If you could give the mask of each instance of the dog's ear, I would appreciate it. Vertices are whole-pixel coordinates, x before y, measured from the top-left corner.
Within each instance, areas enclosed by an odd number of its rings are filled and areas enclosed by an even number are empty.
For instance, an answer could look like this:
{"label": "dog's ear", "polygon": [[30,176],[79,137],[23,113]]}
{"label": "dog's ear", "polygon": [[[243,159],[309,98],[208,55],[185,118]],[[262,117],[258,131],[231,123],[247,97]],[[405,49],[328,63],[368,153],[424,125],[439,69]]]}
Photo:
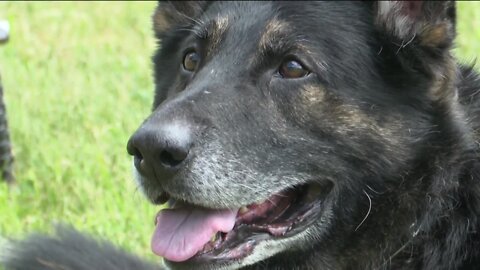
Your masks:
{"label": "dog's ear", "polygon": [[207,4],[207,1],[159,1],[156,9],[153,16],[153,27],[156,34],[160,36],[164,33],[169,30],[173,27],[179,25],[188,26],[195,22],[197,17],[202,14]]}
{"label": "dog's ear", "polygon": [[404,70],[418,75],[422,74],[426,76],[432,84],[428,92],[432,100],[450,100],[455,96],[453,84],[456,68],[456,64],[450,51],[455,37],[456,9],[454,1],[378,1],[373,4],[374,23],[381,40],[381,47],[378,54],[390,61],[388,66],[393,66],[394,61],[401,65]]}
{"label": "dog's ear", "polygon": [[393,42],[400,42],[400,46],[406,46],[407,41],[421,47],[434,49],[437,48],[441,49],[450,47],[455,36],[455,22],[456,18],[455,3],[452,1],[378,1],[375,5],[375,23],[378,29],[384,33]]}

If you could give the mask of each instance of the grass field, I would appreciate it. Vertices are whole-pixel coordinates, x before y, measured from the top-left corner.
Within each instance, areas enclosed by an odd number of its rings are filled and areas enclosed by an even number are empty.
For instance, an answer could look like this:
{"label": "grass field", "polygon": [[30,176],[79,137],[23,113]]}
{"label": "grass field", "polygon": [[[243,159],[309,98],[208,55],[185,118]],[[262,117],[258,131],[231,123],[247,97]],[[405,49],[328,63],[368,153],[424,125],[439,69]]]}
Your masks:
{"label": "grass field", "polygon": [[[154,48],[150,24],[150,18],[155,2],[78,2],[32,3],[0,2],[0,17],[10,20],[13,36],[8,44],[0,48],[0,69],[5,89],[5,98],[16,160],[15,171],[19,185],[10,190],[4,185],[0,185],[0,235],[18,237],[32,231],[51,231],[51,225],[57,222],[71,223],[77,228],[108,239],[130,250],[153,259],[149,250],[149,239],[153,229],[153,217],[158,208],[149,205],[135,188],[130,171],[131,163],[125,148],[129,136],[149,111],[152,97],[152,87],[150,56]],[[460,2],[459,7],[459,35],[456,53],[463,60],[471,63],[480,52],[480,3]]]}

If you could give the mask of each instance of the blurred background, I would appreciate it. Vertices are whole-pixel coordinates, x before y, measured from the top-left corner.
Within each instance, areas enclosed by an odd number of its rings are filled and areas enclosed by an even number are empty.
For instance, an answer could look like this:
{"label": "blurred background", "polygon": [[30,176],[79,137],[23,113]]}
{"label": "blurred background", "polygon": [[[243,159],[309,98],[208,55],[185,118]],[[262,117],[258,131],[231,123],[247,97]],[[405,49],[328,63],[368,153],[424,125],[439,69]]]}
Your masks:
{"label": "blurred background", "polygon": [[[130,135],[149,113],[153,95],[151,64],[150,58],[155,47],[150,21],[156,2],[0,2],[0,18],[10,22],[11,35],[8,43],[0,47],[0,69],[15,160],[16,185],[9,188],[6,184],[0,184],[0,236],[17,238],[33,231],[51,232],[53,224],[60,222],[72,224],[78,229],[107,239],[118,245],[150,259],[154,259],[150,251],[150,237],[153,231],[153,220],[158,207],[149,205],[136,188],[131,172],[131,160],[126,152],[126,143]],[[480,53],[480,2],[458,2],[458,35],[455,52],[461,62],[472,63]]]}

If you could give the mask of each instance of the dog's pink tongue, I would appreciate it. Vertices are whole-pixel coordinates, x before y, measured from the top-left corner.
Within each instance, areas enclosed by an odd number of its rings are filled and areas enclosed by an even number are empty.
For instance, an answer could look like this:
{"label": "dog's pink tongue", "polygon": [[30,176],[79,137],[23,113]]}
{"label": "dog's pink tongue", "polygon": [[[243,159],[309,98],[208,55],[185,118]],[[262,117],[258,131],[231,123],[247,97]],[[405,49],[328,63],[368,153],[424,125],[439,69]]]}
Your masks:
{"label": "dog's pink tongue", "polygon": [[185,207],[176,209],[165,209],[160,211],[156,218],[156,228],[151,241],[151,248],[154,253],[167,259],[168,260],[178,262],[187,260],[195,255],[198,251],[202,250],[203,246],[218,232],[230,232],[234,227],[236,215],[238,210],[213,210],[191,207]]}

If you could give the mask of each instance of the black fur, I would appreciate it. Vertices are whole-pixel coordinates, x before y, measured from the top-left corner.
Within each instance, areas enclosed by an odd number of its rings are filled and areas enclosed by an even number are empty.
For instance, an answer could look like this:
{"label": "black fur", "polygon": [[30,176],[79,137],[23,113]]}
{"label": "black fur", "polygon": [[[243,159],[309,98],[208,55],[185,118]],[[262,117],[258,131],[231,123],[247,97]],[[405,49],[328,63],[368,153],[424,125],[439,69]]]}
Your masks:
{"label": "black fur", "polygon": [[8,128],[7,113],[4,101],[3,94],[3,88],[1,84],[1,78],[0,81],[0,167],[2,174],[2,178],[8,183],[14,183],[13,166],[13,160],[14,160],[12,152],[9,132]]}
{"label": "black fur", "polygon": [[[451,2],[229,2],[161,3],[154,16],[154,28],[161,45],[154,57],[156,90],[153,111],[129,142],[129,152],[135,156],[141,186],[150,201],[157,202],[165,194],[193,205],[214,208],[235,208],[264,200],[279,191],[307,184],[320,186],[326,194],[319,196],[323,207],[315,221],[304,230],[284,238],[272,238],[269,247],[260,251],[255,249],[248,256],[237,261],[204,261],[166,262],[173,269],[356,269],[477,269],[480,262],[480,136],[480,78],[473,68],[457,65],[450,52],[455,35],[455,5]],[[301,62],[310,73],[304,77],[288,80],[277,71],[283,62],[294,59]],[[192,50],[200,55],[199,65],[193,72],[182,69],[182,58]],[[30,261],[23,256],[13,260],[22,264]],[[168,146],[175,155],[160,155]]]}
{"label": "black fur", "polygon": [[2,256],[9,254],[9,259],[5,263],[6,269],[25,270],[91,270],[95,269],[110,270],[131,270],[135,269],[150,270],[160,269],[158,266],[142,261],[136,257],[125,252],[113,246],[109,242],[95,240],[84,235],[69,227],[61,226],[57,228],[55,237],[51,237],[39,234],[33,234],[23,241],[10,243],[12,247],[7,247],[3,249]]}

